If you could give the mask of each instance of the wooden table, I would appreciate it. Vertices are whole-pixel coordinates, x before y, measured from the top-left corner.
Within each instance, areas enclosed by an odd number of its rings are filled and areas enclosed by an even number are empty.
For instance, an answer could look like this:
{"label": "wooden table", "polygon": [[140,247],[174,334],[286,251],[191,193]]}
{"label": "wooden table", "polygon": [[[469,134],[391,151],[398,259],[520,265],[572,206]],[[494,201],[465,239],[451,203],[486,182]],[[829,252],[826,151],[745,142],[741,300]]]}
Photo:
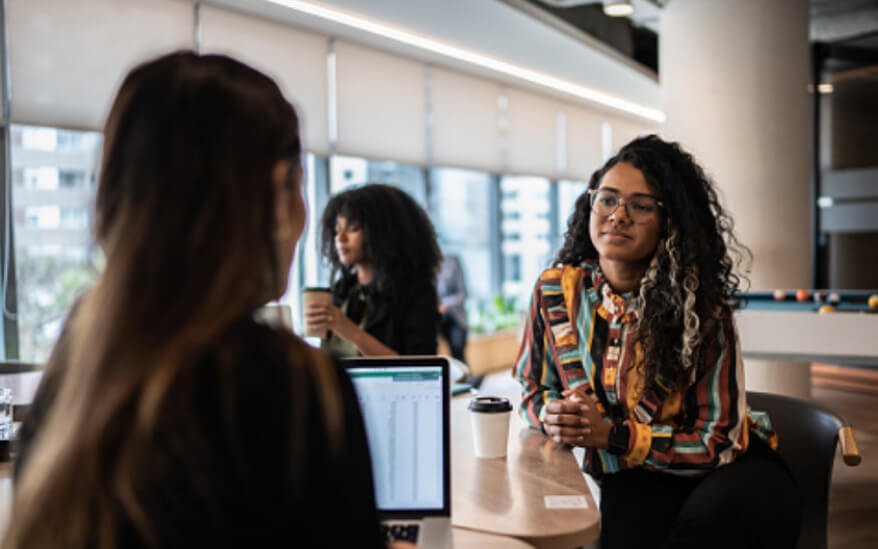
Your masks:
{"label": "wooden table", "polygon": [[[515,412],[512,416],[507,457],[498,459],[478,459],[474,457],[467,396],[452,399],[452,517],[454,545],[456,549],[527,549],[532,547],[554,549],[568,549],[589,544],[599,537],[599,513],[571,451],[526,426]],[[12,489],[9,464],[3,463],[0,467],[0,536],[5,530],[9,519]],[[546,509],[544,497],[548,495],[584,495],[589,509]]]}
{"label": "wooden table", "polygon": [[[552,441],[539,432],[526,426],[517,412],[512,414],[507,457],[495,459],[479,459],[474,457],[468,405],[470,397],[454,398],[451,403],[452,451],[452,524],[456,527],[515,537],[539,548],[568,549],[589,544],[599,537],[600,515],[575,458],[569,449]],[[547,509],[544,497],[559,495],[580,495],[585,497],[589,507],[585,509]]]}
{"label": "wooden table", "polygon": [[[454,549],[533,549],[533,546],[518,539],[460,528],[453,528],[453,541]],[[0,463],[0,538],[5,533],[11,513],[12,495],[11,464],[7,463]]]}
{"label": "wooden table", "polygon": [[454,527],[452,531],[453,549],[534,549],[532,545],[526,543],[518,539]]}

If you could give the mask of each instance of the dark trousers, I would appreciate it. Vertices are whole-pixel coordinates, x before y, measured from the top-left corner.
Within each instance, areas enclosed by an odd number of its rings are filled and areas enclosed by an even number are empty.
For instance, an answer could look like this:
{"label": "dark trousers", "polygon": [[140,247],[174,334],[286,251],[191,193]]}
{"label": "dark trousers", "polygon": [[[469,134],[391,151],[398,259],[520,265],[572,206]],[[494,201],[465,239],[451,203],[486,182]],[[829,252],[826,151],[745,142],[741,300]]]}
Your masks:
{"label": "dark trousers", "polygon": [[604,476],[601,485],[601,549],[674,548],[794,549],[797,541],[801,518],[801,500],[795,483],[781,459],[759,438],[752,435],[749,450],[734,462],[718,469],[703,477],[691,478],[653,472],[638,468]]}
{"label": "dark trousers", "polygon": [[467,329],[459,324],[451,314],[442,314],[440,318],[440,331],[444,338],[448,341],[451,352],[453,358],[465,363],[464,356],[464,351],[467,339]]}

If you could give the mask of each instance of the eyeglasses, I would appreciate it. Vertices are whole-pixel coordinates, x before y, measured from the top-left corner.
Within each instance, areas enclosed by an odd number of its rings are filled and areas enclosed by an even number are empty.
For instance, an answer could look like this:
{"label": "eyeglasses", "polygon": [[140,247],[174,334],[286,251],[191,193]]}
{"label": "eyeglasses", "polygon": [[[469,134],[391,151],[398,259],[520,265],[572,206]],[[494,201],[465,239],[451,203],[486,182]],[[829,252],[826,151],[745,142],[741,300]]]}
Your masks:
{"label": "eyeglasses", "polygon": [[636,194],[626,199],[622,198],[617,191],[608,189],[589,189],[590,206],[595,214],[604,217],[609,217],[624,203],[627,215],[636,222],[646,221],[654,216],[664,204],[653,196],[642,194]]}

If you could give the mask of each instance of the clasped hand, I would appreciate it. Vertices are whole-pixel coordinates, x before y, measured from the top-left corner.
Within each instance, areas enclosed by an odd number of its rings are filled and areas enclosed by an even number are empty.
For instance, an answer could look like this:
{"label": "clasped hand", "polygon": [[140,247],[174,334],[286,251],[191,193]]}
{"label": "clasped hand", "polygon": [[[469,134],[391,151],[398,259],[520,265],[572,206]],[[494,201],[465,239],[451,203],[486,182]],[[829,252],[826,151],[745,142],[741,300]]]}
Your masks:
{"label": "clasped hand", "polygon": [[590,396],[575,390],[566,390],[561,394],[566,398],[550,402],[546,407],[544,422],[545,431],[555,442],[576,446],[599,448],[607,448],[610,430],[612,425],[597,408],[595,400]]}

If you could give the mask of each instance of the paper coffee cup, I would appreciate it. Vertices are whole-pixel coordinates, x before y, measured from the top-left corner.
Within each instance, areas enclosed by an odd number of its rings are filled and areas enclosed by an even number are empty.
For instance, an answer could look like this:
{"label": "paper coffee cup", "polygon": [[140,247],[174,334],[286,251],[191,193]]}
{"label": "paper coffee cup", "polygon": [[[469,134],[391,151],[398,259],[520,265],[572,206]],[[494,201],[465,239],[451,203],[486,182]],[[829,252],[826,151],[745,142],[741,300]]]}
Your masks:
{"label": "paper coffee cup", "polygon": [[506,455],[510,416],[512,410],[512,406],[509,400],[502,397],[480,396],[471,400],[469,406],[472,427],[474,451],[477,458],[500,458]]}
{"label": "paper coffee cup", "polygon": [[[330,289],[325,287],[305,287],[302,296],[303,309],[307,311],[309,304],[315,304],[328,305],[332,303],[332,294]],[[326,335],[325,330],[318,330],[307,324],[306,322],[304,335],[307,337],[317,337],[324,338]]]}

